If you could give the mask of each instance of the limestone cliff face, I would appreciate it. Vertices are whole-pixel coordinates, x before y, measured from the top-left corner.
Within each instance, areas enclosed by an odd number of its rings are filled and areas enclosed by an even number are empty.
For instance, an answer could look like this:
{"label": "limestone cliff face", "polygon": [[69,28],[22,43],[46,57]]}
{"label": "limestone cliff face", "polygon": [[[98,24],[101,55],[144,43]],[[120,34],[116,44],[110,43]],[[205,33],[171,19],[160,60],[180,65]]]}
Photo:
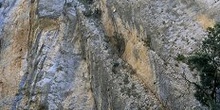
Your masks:
{"label": "limestone cliff face", "polygon": [[197,82],[198,78],[195,72],[190,71],[187,65],[176,60],[178,54],[188,55],[193,51],[197,49],[202,39],[206,36],[205,29],[212,26],[220,20],[219,10],[220,4],[219,0],[196,0],[192,1],[186,0],[0,0],[0,107],[1,110],[21,110],[25,109],[36,110],[120,110],[190,110],[202,110],[208,108],[202,106],[193,96],[195,91],[193,86],[185,80]]}

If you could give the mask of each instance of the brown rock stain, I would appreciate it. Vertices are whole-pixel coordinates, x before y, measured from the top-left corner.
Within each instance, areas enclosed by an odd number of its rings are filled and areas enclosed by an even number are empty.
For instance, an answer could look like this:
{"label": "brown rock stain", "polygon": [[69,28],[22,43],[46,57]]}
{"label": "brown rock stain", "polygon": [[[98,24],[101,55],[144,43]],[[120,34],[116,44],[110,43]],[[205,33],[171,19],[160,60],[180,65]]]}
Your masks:
{"label": "brown rock stain", "polygon": [[205,29],[207,29],[208,27],[212,27],[216,24],[215,23],[214,19],[212,19],[206,15],[200,14],[202,15],[198,15],[196,19],[201,26]]}
{"label": "brown rock stain", "polygon": [[102,16],[103,14],[102,18],[102,22],[105,24],[104,27],[106,31],[106,34],[109,36],[114,36],[115,28],[114,27],[113,18],[109,16],[109,11],[106,5],[106,0],[101,0],[100,5],[101,10],[102,8]]}
{"label": "brown rock stain", "polygon": [[[59,27],[59,21],[56,19],[41,18],[39,19],[36,15],[36,10],[37,4],[35,3],[30,4],[30,1],[29,1],[24,0],[20,2],[18,7],[16,7],[16,11],[12,11],[10,18],[11,18],[8,24],[4,27],[5,33],[5,35],[3,35],[3,39],[9,41],[10,41],[9,46],[6,46],[6,48],[1,49],[0,72],[1,72],[0,77],[0,99],[2,99],[5,97],[14,97],[18,89],[19,84],[21,80],[22,76],[25,72],[25,70],[23,70],[24,60],[26,60],[25,56],[31,47],[32,43],[35,41],[36,35],[34,35],[40,31],[38,30],[49,29],[54,29]],[[9,106],[3,106],[6,107],[1,109],[8,109]]]}
{"label": "brown rock stain", "polygon": [[[20,81],[23,74],[19,74],[22,73],[22,67],[24,58],[27,51],[28,46],[27,45],[29,29],[29,20],[28,22],[29,17],[28,15],[30,8],[29,10],[29,5],[28,1],[24,0],[20,2],[20,4],[10,16],[11,16],[10,23],[4,27],[5,31],[8,34],[3,35],[3,39],[8,41],[9,40],[10,41],[9,46],[4,46],[6,47],[2,48],[0,66],[0,73],[1,71],[0,78],[1,83],[0,86],[0,99],[4,98],[5,97],[14,97],[15,93],[17,92]],[[1,109],[8,109],[7,107],[11,106],[9,105],[7,106],[3,106],[6,107]]]}
{"label": "brown rock stain", "polygon": [[40,18],[38,22],[40,22],[36,24],[39,24],[39,28],[42,29],[54,29],[59,28],[59,23],[60,21],[56,19],[45,18],[41,18],[41,20]]}
{"label": "brown rock stain", "polygon": [[[122,57],[123,59],[129,63],[136,72],[137,77],[140,79],[141,79],[142,83],[152,90],[153,91],[154,91],[154,87],[153,82],[154,76],[153,76],[150,64],[148,53],[148,47],[146,47],[144,42],[139,39],[140,34],[138,33],[137,29],[133,28],[130,29],[122,32],[123,35],[126,40],[126,44],[125,51]],[[120,25],[123,23],[118,23],[116,24]],[[122,27],[121,25],[120,27]]]}
{"label": "brown rock stain", "polygon": [[[153,92],[155,92],[155,87],[153,83],[154,81],[154,76],[152,72],[148,54],[148,47],[146,47],[144,42],[140,40],[141,37],[139,36],[144,36],[145,34],[142,26],[140,26],[140,30],[138,31],[135,26],[130,27],[130,24],[127,23],[124,25],[122,20],[119,18],[113,18],[108,16],[110,16],[108,13],[107,7],[105,5],[106,0],[102,0],[101,5],[101,7],[104,12],[102,17],[102,21],[104,25],[105,30],[108,36],[114,36],[114,32],[117,31],[117,33],[121,34],[125,41],[125,48],[124,52],[122,56],[122,59],[129,63],[136,72],[136,74],[135,74],[140,82],[142,83],[149,89]],[[114,19],[114,23],[113,21]]]}

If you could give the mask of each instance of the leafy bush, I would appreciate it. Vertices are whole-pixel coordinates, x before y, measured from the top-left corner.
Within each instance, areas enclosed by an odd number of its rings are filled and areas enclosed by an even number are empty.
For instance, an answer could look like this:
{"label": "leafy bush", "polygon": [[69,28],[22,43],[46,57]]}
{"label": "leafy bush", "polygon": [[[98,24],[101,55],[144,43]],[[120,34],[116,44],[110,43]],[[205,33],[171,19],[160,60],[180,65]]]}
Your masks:
{"label": "leafy bush", "polygon": [[[220,108],[220,61],[220,24],[217,24],[213,27],[215,28],[208,28],[208,37],[204,39],[202,43],[201,48],[187,59],[188,61],[188,63],[191,69],[196,69],[199,73],[200,79],[200,83],[196,84],[195,83],[196,88],[196,92],[195,95],[196,99],[202,103],[202,104],[207,106],[212,110],[217,110],[217,108]],[[182,59],[181,55],[178,59]]]}
{"label": "leafy bush", "polygon": [[176,58],[177,61],[185,61],[185,59],[186,59],[184,55],[180,54],[178,54]]}

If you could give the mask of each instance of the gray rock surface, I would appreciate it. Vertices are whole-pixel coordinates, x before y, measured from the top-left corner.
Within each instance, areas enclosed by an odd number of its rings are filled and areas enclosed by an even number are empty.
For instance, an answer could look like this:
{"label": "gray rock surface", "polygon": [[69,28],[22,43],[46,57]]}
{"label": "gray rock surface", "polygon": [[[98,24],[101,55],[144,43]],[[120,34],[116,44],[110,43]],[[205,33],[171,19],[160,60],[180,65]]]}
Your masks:
{"label": "gray rock surface", "polygon": [[62,14],[64,6],[65,0],[49,0],[51,1],[47,0],[39,0],[38,7],[38,13],[39,17],[47,17],[56,18],[60,16]]}
{"label": "gray rock surface", "polygon": [[5,110],[21,110],[25,109],[32,110],[108,110],[195,110],[207,110],[194,97],[194,86],[186,81],[186,79],[192,82],[198,82],[198,77],[195,71],[190,71],[187,64],[176,60],[177,54],[189,55],[198,48],[202,40],[206,35],[205,29],[213,25],[220,20],[219,12],[220,2],[217,0],[195,0],[193,1],[181,0],[107,0],[5,0],[0,0],[0,105],[0,109]]}

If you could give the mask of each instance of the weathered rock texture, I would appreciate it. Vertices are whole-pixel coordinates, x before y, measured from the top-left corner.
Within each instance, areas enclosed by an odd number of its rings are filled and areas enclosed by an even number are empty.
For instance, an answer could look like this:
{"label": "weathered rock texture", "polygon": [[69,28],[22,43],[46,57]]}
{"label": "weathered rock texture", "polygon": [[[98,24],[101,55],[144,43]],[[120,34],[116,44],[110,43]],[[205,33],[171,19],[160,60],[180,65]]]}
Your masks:
{"label": "weathered rock texture", "polygon": [[188,55],[193,51],[197,49],[202,39],[206,36],[205,29],[213,25],[220,20],[220,13],[219,15],[220,3],[218,0],[195,0],[191,1],[187,0],[0,0],[0,107],[1,110],[22,110],[26,109],[31,110],[167,110],[201,110],[206,109],[195,99],[193,95],[195,91],[193,86],[187,81],[197,82],[198,78],[195,72],[190,71],[186,64],[175,60],[178,54]]}

